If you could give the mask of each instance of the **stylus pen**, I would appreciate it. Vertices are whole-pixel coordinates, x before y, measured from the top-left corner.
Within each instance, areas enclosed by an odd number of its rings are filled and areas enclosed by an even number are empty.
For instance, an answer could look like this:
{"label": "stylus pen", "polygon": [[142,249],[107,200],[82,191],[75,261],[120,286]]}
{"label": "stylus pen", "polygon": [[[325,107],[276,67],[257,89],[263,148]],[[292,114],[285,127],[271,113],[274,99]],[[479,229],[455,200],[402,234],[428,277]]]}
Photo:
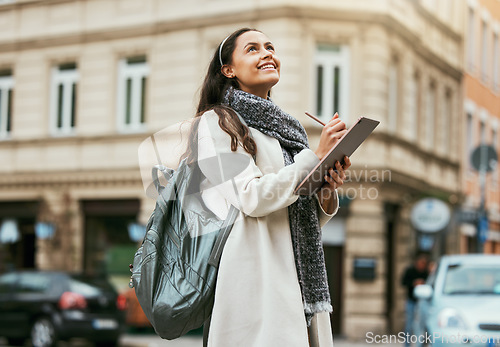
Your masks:
{"label": "stylus pen", "polygon": [[[325,123],[315,116],[307,112],[304,113],[311,118],[324,126],[326,125]],[[338,114],[337,111],[334,116]]]}
{"label": "stylus pen", "polygon": [[[305,114],[316,121],[324,126],[326,125],[325,123],[315,116],[307,112],[305,112]],[[336,112],[334,116],[335,118],[335,115],[338,115],[338,112]],[[334,171],[337,172],[337,170],[338,169],[334,168]],[[329,173],[328,174],[329,176]]]}

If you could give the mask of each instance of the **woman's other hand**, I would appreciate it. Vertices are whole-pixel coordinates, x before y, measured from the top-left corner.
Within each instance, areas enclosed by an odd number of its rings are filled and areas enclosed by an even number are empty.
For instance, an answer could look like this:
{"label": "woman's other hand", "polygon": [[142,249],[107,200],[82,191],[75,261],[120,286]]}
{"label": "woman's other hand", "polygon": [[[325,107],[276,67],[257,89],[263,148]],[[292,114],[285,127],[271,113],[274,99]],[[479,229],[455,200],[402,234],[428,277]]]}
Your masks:
{"label": "woman's other hand", "polygon": [[328,171],[328,175],[325,176],[326,183],[322,186],[322,190],[327,189],[333,191],[343,185],[345,178],[346,180],[346,175],[345,171],[351,166],[350,158],[346,156],[344,158],[344,165],[341,165],[338,160],[335,164],[335,169],[331,167]]}
{"label": "woman's other hand", "polygon": [[330,214],[334,211],[336,203],[337,194],[334,193],[337,188],[343,185],[346,175],[345,170],[349,168],[351,165],[350,159],[346,156],[344,158],[344,165],[341,165],[338,161],[335,163],[336,169],[332,168],[328,169],[328,175],[325,175],[325,182],[321,188],[317,193],[320,203],[322,206],[323,210]]}
{"label": "woman's other hand", "polygon": [[320,137],[320,141],[315,153],[320,160],[324,157],[343,135],[347,132],[345,123],[339,119],[338,113],[336,113],[332,119],[323,127],[322,132]]}

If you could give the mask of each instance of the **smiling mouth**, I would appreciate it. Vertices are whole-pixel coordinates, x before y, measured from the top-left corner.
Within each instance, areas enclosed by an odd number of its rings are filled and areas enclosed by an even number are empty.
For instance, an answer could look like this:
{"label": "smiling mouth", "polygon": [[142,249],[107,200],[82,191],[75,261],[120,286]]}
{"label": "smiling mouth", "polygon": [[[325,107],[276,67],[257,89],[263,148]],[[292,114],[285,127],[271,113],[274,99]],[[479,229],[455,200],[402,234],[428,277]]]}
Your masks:
{"label": "smiling mouth", "polygon": [[273,64],[269,63],[270,64],[266,64],[258,68],[261,70],[271,70],[271,69],[275,70],[276,68]]}

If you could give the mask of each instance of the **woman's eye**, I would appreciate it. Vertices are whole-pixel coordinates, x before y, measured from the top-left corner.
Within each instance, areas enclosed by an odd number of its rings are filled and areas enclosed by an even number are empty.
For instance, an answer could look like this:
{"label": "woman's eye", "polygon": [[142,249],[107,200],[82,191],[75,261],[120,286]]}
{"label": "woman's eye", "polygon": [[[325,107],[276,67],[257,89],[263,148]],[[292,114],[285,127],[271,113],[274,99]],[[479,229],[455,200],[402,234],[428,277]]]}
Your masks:
{"label": "woman's eye", "polygon": [[271,51],[274,51],[274,47],[272,46],[268,46],[267,49]]}

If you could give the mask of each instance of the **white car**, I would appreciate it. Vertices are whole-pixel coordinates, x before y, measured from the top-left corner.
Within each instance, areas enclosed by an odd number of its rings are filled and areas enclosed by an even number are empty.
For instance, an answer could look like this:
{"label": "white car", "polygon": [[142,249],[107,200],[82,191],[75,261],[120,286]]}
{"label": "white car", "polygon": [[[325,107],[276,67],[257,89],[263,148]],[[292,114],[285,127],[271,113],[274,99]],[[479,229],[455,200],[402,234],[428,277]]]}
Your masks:
{"label": "white car", "polygon": [[468,255],[459,255],[443,256],[439,261],[435,270],[430,275],[426,283],[415,288],[414,293],[418,300],[413,341],[417,346],[428,344],[443,346],[467,346],[500,347],[500,255],[493,255],[472,254]]}

